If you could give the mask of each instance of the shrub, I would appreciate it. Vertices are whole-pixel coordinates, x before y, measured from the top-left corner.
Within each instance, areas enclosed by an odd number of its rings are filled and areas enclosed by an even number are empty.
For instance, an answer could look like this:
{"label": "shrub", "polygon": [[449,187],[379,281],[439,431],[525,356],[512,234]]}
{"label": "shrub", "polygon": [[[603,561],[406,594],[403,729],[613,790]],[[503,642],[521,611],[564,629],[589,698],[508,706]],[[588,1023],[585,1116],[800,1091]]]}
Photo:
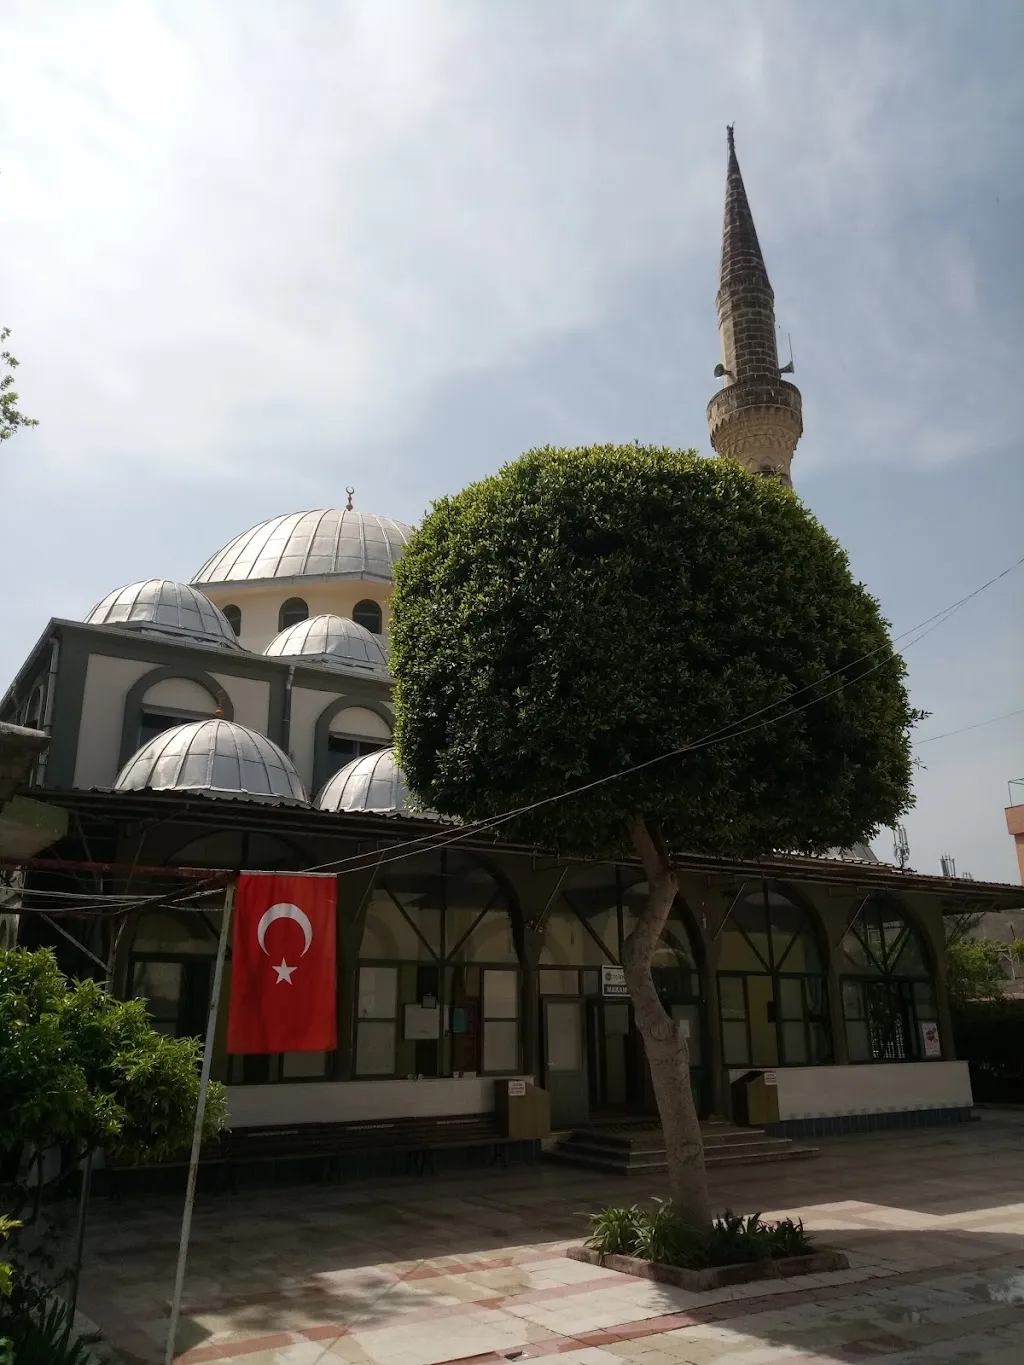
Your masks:
{"label": "shrub", "polygon": [[801,1220],[784,1219],[774,1223],[765,1223],[757,1213],[744,1217],[727,1210],[723,1216],[714,1220],[709,1232],[688,1227],[670,1201],[656,1201],[653,1211],[636,1205],[624,1208],[609,1208],[590,1216],[591,1232],[585,1245],[603,1255],[627,1255],[664,1265],[688,1269],[701,1269],[809,1254],[814,1249]]}

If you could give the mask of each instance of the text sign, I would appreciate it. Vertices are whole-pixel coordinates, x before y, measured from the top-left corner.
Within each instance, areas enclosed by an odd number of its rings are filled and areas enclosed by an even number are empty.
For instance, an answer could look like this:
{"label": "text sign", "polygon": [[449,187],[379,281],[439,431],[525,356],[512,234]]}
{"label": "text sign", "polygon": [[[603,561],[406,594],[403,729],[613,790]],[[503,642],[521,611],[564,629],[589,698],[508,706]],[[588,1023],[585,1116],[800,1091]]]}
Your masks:
{"label": "text sign", "polygon": [[628,989],[626,983],[624,969],[620,966],[603,965],[601,969],[601,992],[603,996],[622,997],[628,996]]}
{"label": "text sign", "polygon": [[762,1076],[763,1082],[766,1087],[777,1087],[777,1072],[774,1070],[765,1070]]}
{"label": "text sign", "polygon": [[941,1040],[937,1023],[931,1022],[922,1022],[920,1026],[924,1057],[929,1058],[940,1058],[942,1054]]}
{"label": "text sign", "polygon": [[510,1097],[523,1097],[526,1093],[526,1082],[522,1079],[516,1079],[514,1080],[509,1080],[507,1084],[507,1092]]}

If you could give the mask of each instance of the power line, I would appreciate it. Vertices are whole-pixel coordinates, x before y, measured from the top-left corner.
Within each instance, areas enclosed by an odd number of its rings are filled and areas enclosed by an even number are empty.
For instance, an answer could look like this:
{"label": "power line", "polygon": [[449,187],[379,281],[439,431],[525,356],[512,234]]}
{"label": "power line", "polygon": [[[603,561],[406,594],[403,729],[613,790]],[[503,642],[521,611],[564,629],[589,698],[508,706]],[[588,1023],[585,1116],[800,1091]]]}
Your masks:
{"label": "power line", "polygon": [[808,684],[691,744],[530,804],[468,825],[442,841],[432,833],[394,846],[386,852],[398,856],[383,857],[361,854],[302,869],[311,872],[360,864],[355,870],[415,856],[412,850],[439,847],[493,829],[506,822],[558,801],[582,794],[606,783],[645,769],[655,764],[718,743],[725,743],[794,715],[860,681],[917,643],[981,593],[1024,564],[1022,557],[949,606],[893,637],[893,642],[920,631],[901,651],[894,650],[878,663],[857,678],[847,679],[839,686],[782,715],[739,730],[733,728],[768,712],[891,647],[892,642],[888,641],[826,675],[815,683]]}
{"label": "power line", "polygon": [[920,740],[914,747],[933,742],[989,725],[1024,713],[1024,707],[1016,710],[947,732]]}

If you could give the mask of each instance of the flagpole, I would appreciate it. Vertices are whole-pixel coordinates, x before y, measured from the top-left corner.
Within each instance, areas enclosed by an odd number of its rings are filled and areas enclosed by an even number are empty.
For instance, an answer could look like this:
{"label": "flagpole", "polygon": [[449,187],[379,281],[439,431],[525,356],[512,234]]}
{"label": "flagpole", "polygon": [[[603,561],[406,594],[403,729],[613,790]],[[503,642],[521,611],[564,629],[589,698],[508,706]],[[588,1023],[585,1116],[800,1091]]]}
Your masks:
{"label": "flagpole", "polygon": [[188,1173],[174,1288],[171,1306],[164,1365],[173,1365],[179,1316],[184,1283],[199,1159],[209,1084],[222,981],[235,892],[235,882],[227,887],[212,985],[210,1006],[200,1078],[200,1084]]}

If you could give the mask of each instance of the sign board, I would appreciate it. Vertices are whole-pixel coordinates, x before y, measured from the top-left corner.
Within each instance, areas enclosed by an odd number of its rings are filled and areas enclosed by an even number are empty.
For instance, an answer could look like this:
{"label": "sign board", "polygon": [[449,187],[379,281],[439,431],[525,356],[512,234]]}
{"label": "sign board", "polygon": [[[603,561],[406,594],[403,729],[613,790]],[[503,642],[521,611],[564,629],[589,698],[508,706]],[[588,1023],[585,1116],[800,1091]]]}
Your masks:
{"label": "sign board", "polygon": [[777,1087],[777,1074],[776,1070],[767,1070],[763,1072],[762,1079],[766,1087]]}
{"label": "sign board", "polygon": [[526,1082],[522,1079],[509,1080],[507,1084],[507,1092],[510,1097],[521,1097],[526,1095]]}
{"label": "sign board", "polygon": [[406,1004],[404,1011],[404,1037],[406,1041],[418,1041],[437,1040],[440,1035],[440,1010],[436,1007],[430,1008],[415,1004]]}
{"label": "sign board", "polygon": [[923,1049],[923,1053],[926,1058],[941,1058],[942,1053],[941,1040],[937,1022],[921,1022],[920,1027]]}
{"label": "sign board", "polygon": [[603,965],[601,969],[601,995],[607,997],[628,997],[628,992],[624,970],[621,966]]}

